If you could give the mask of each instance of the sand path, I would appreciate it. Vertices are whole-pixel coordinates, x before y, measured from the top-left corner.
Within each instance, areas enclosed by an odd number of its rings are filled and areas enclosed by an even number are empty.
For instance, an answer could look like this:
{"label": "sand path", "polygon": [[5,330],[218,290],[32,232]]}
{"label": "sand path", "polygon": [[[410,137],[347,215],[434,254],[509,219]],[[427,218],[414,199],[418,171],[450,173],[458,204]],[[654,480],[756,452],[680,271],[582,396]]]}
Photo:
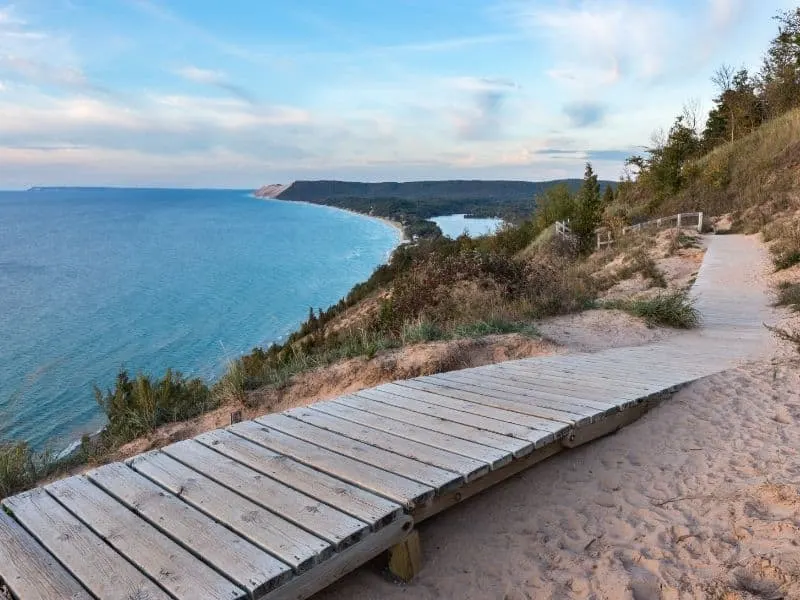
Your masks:
{"label": "sand path", "polygon": [[623,600],[694,598],[735,599],[800,598],[800,379],[797,360],[777,356],[778,348],[760,324],[778,318],[768,306],[765,254],[755,238],[727,236],[713,238],[695,293],[707,319],[702,329],[673,338],[696,339],[701,346],[713,339],[728,347],[737,346],[749,357],[741,366],[693,383],[619,433],[555,457],[420,525],[425,562],[422,572],[412,584],[401,586],[388,582],[377,566],[358,570],[316,597],[324,600],[413,598],[496,599],[583,598]]}

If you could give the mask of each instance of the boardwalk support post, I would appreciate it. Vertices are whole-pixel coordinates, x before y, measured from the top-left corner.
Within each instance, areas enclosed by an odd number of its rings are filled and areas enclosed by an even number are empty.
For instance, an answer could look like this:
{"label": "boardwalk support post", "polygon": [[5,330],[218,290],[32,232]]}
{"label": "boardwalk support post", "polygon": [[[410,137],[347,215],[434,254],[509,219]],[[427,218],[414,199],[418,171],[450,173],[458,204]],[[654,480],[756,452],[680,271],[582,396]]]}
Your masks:
{"label": "boardwalk support post", "polygon": [[389,549],[389,569],[392,574],[407,583],[411,581],[421,570],[421,548],[419,534],[417,530],[412,530],[410,534],[401,542]]}

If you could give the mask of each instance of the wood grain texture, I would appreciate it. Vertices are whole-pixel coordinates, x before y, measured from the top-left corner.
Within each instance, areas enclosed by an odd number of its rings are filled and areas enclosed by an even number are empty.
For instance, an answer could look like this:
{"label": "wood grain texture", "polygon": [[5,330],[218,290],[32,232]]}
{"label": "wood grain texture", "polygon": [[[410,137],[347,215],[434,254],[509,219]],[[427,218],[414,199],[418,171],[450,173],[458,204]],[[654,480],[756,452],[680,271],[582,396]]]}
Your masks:
{"label": "wood grain texture", "polygon": [[296,572],[304,571],[333,553],[331,544],[256,504],[188,467],[163,452],[155,451],[134,458],[129,463],[131,467],[215,520],[220,522],[288,565]]}
{"label": "wood grain texture", "polygon": [[367,524],[292,488],[243,465],[194,440],[188,440],[165,447],[162,451],[183,463],[274,513],[330,543],[338,550],[360,540],[368,531]]}
{"label": "wood grain texture", "polygon": [[25,600],[51,600],[55,599],[76,600],[91,600],[91,597],[77,581],[20,525],[0,509],[0,577],[16,597]]}
{"label": "wood grain texture", "polygon": [[37,488],[5,500],[2,505],[13,512],[14,518],[24,526],[52,555],[56,556],[69,572],[89,591],[97,597],[110,600],[131,600],[142,598],[153,600],[168,600],[169,596],[159,588],[141,572],[94,533],[41,488]]}
{"label": "wood grain texture", "polygon": [[214,430],[195,439],[214,449],[214,450],[247,466],[325,503],[368,524],[373,530],[377,530],[400,516],[404,510],[400,505],[321,471],[309,467],[285,455],[277,453],[225,430]]}
{"label": "wood grain texture", "polygon": [[199,598],[218,600],[234,600],[247,598],[247,593],[120,503],[83,476],[75,476],[49,484],[45,489],[49,493],[98,535],[171,594],[181,600],[195,600]]}

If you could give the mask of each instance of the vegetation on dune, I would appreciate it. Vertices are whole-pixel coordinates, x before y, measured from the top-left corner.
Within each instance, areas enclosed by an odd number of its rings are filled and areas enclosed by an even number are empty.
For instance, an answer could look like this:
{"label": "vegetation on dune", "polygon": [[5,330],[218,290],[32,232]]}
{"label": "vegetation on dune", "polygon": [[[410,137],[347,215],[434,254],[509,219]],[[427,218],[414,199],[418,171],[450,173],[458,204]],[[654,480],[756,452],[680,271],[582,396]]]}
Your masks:
{"label": "vegetation on dune", "polygon": [[668,294],[662,294],[652,298],[608,301],[603,303],[602,307],[623,310],[631,314],[643,318],[651,326],[663,326],[682,329],[690,329],[698,326],[701,316],[685,292],[676,292]]}
{"label": "vegetation on dune", "polygon": [[776,305],[779,306],[785,306],[795,311],[800,311],[800,283],[786,281],[778,285]]}

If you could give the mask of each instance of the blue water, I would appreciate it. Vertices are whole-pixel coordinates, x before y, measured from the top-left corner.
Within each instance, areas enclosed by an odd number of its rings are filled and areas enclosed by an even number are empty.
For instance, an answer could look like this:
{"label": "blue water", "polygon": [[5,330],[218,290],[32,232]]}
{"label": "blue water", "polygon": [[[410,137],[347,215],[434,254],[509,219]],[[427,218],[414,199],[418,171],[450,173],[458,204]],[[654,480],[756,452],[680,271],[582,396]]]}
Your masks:
{"label": "blue water", "polygon": [[207,378],[220,374],[227,359],[291,333],[308,315],[309,306],[324,308],[339,300],[354,284],[367,278],[377,265],[385,261],[399,240],[396,230],[376,220],[325,207],[251,198],[244,191],[140,190],[63,190],[0,193],[0,440],[27,440],[39,447],[46,444],[57,448],[83,433],[95,432],[104,421],[92,394],[92,385],[110,386],[119,367],[161,374],[167,366]]}
{"label": "blue water", "polygon": [[483,235],[494,233],[503,223],[502,219],[491,218],[483,218],[477,219],[465,218],[464,214],[451,215],[435,217],[430,220],[436,223],[446,237],[456,238],[465,233],[471,237],[477,237]]}

